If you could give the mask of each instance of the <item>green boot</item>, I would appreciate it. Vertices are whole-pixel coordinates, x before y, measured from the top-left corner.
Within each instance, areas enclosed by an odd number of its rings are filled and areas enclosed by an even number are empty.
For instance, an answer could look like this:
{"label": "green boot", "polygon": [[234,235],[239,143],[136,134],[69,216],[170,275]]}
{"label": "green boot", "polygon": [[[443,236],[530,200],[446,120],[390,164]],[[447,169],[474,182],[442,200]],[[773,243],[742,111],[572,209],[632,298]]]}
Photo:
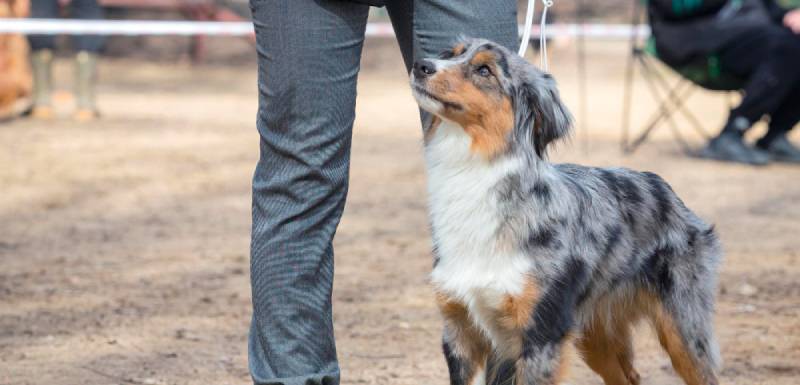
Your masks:
{"label": "green boot", "polygon": [[31,56],[31,63],[33,79],[33,104],[31,116],[35,118],[50,119],[54,116],[51,97],[53,52],[48,49],[34,51]]}
{"label": "green boot", "polygon": [[96,69],[97,65],[97,55],[86,51],[80,51],[76,56],[75,88],[76,106],[75,119],[81,121],[91,121],[99,116],[96,106],[95,97]]}

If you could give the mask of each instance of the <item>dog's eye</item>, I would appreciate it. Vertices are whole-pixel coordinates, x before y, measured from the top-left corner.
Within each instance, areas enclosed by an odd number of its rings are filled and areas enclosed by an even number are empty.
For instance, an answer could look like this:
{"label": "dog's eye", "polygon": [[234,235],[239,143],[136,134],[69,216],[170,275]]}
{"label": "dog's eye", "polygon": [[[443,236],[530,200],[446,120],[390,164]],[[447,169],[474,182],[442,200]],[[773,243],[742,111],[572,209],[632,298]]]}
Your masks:
{"label": "dog's eye", "polygon": [[484,77],[488,77],[492,75],[491,69],[488,66],[484,65],[480,67],[479,66],[476,70],[476,73],[480,76]]}

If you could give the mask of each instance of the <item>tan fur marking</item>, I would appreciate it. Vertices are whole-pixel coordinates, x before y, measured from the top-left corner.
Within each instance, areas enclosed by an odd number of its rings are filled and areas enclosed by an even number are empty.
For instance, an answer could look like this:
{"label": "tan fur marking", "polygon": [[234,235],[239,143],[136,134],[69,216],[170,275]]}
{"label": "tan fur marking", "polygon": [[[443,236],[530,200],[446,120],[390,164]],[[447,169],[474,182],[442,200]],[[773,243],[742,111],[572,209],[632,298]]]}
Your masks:
{"label": "tan fur marking", "polygon": [[455,57],[456,56],[461,55],[465,50],[465,45],[462,43],[460,43],[453,47],[452,51]]}
{"label": "tan fur marking", "polygon": [[483,64],[488,65],[493,65],[496,59],[494,54],[490,52],[486,51],[482,51],[475,54],[469,62],[474,65],[479,65]]}
{"label": "tan fur marking", "polygon": [[448,119],[458,123],[472,139],[471,150],[485,158],[490,159],[502,152],[507,147],[507,137],[513,127],[513,112],[511,102],[507,96],[489,95],[483,92],[470,81],[464,78],[463,71],[459,68],[438,72],[429,82],[429,91],[441,99],[458,105],[462,108],[445,107],[441,114]]}
{"label": "tan fur marking", "polygon": [[603,378],[605,385],[638,385],[640,377],[633,367],[632,361],[633,359],[632,344],[628,319],[620,319],[616,325],[606,325],[602,323],[605,318],[597,317],[591,327],[583,332],[583,336],[577,342],[577,346],[585,361],[590,368]]}
{"label": "tan fur marking", "polygon": [[[467,132],[473,139],[472,150],[488,159],[492,158],[506,149],[507,145],[507,137],[513,126],[513,114],[510,99],[504,97],[499,103],[496,101],[482,101],[487,110],[486,114],[475,118],[482,118],[468,123],[464,126]],[[487,96],[481,94],[484,98]],[[476,104],[479,103],[476,99]]]}
{"label": "tan fur marking", "polygon": [[453,299],[442,293],[436,292],[436,300],[441,313],[444,318],[446,323],[454,337],[452,343],[454,344],[452,352],[457,355],[469,361],[472,370],[470,376],[465,383],[472,384],[475,377],[485,367],[490,349],[490,344],[482,334],[475,326],[469,316],[468,309],[458,301]]}
{"label": "tan fur marking", "polygon": [[440,292],[436,292],[436,301],[442,316],[449,320],[466,320],[468,315],[466,307],[457,301]]}
{"label": "tan fur marking", "polygon": [[531,317],[535,304],[539,297],[539,288],[533,280],[529,278],[521,294],[514,296],[509,295],[505,297],[500,307],[500,312],[499,323],[504,328],[512,330],[518,330],[526,328],[530,323]]}
{"label": "tan fur marking", "polygon": [[688,385],[702,385],[717,384],[716,378],[709,374],[704,376],[702,368],[699,368],[687,349],[682,338],[678,332],[673,320],[663,309],[656,311],[655,323],[657,334],[662,347],[666,350],[670,357],[674,368]]}
{"label": "tan fur marking", "polygon": [[706,368],[699,366],[688,350],[683,339],[678,330],[671,315],[666,310],[660,300],[656,296],[649,293],[640,293],[639,297],[643,307],[647,307],[650,311],[650,315],[660,343],[670,357],[673,367],[687,385],[717,385],[718,381],[712,368]]}

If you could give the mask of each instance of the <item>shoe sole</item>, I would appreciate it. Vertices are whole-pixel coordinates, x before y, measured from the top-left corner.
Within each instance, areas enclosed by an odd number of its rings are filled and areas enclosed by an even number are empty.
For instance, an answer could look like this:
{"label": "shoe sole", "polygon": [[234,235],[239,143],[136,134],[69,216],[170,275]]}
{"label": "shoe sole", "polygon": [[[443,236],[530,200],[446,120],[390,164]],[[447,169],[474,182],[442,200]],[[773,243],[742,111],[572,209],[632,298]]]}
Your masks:
{"label": "shoe sole", "polygon": [[731,163],[742,164],[754,166],[765,166],[769,164],[769,160],[764,162],[744,161],[729,158],[715,154],[704,149],[700,151],[693,154],[696,157],[703,159],[712,160]]}

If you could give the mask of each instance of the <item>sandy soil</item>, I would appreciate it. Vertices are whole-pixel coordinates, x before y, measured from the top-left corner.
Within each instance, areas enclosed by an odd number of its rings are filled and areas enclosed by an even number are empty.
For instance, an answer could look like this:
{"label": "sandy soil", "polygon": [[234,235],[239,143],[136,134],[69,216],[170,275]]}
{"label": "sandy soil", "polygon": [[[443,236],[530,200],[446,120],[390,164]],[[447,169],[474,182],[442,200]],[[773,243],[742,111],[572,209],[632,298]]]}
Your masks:
{"label": "sandy soil", "polygon": [[[77,124],[65,117],[49,122],[17,121],[0,127],[0,384],[247,384],[246,335],[250,312],[248,253],[250,214],[250,180],[257,155],[255,69],[153,65],[141,62],[102,62],[101,107],[105,117],[91,124]],[[381,54],[379,69],[363,73],[354,139],[350,198],[336,240],[335,323],[344,384],[447,384],[446,371],[439,349],[440,320],[425,278],[431,264],[417,114],[394,50],[367,49],[367,55]],[[723,384],[798,384],[800,376],[800,166],[773,165],[763,169],[701,161],[683,156],[665,128],[633,156],[622,156],[618,145],[624,49],[618,44],[590,44],[588,114],[579,118],[586,127],[554,154],[553,159],[596,165],[619,165],[655,171],[669,180],[688,205],[717,225],[725,246],[717,326],[725,362]],[[637,331],[637,365],[646,384],[679,384],[648,329]],[[553,50],[551,64],[569,104],[578,112],[573,51],[564,45]],[[718,94],[699,93],[691,105],[709,129],[716,129],[724,119],[725,99]],[[600,380],[576,359],[568,382],[572,384],[600,384]],[[637,88],[635,118],[641,123],[654,107],[645,90]],[[69,95],[59,94],[60,112],[68,115]],[[682,123],[683,130],[697,146],[702,142]],[[59,75],[69,75],[69,68],[61,65]]]}

